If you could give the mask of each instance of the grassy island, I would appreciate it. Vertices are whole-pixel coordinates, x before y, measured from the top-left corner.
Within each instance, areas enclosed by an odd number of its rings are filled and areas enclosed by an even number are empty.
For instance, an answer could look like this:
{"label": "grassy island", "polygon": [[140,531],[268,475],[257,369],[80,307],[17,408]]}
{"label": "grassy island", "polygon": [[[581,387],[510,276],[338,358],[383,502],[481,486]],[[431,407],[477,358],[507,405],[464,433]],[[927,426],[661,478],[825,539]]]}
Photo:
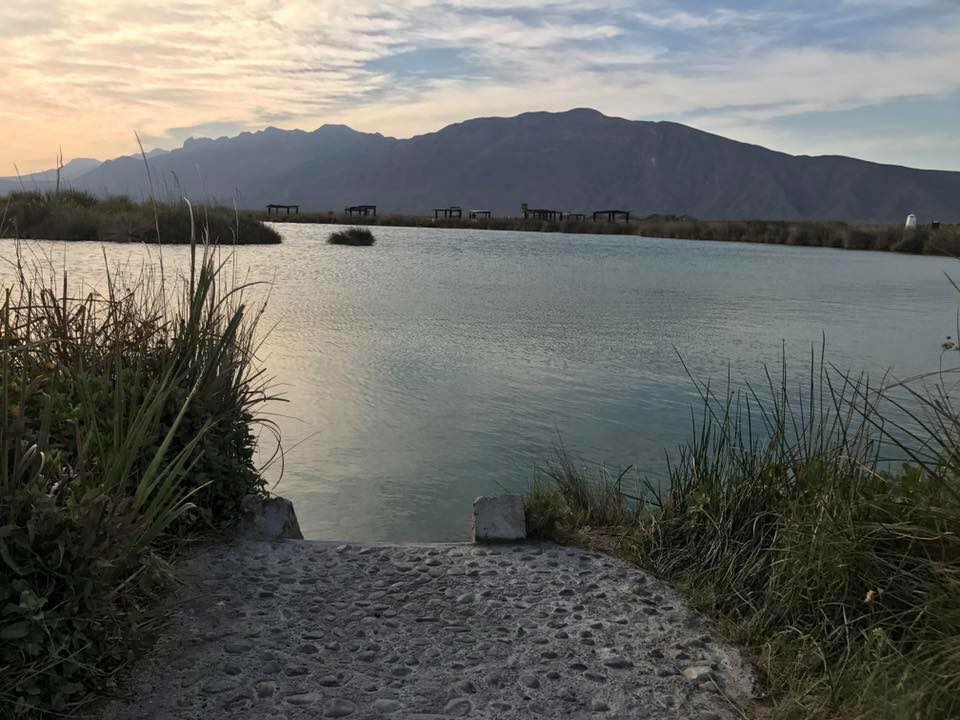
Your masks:
{"label": "grassy island", "polygon": [[352,227],[345,230],[332,233],[328,239],[329,244],[347,245],[356,246],[372,246],[375,242],[375,238],[372,232],[368,228]]}
{"label": "grassy island", "polygon": [[254,462],[257,427],[273,425],[257,416],[270,385],[255,361],[257,307],[251,308],[242,288],[225,285],[231,273],[215,254],[197,246],[189,276],[166,284],[157,276],[121,277],[110,273],[103,293],[73,294],[66,274],[52,279],[17,256],[18,279],[0,292],[0,714],[4,717],[60,717],[80,710],[93,692],[111,688],[114,672],[130,659],[131,646],[151,628],[155,599],[170,577],[167,561],[186,539],[217,532],[239,515],[244,496],[265,494],[265,483]]}
{"label": "grassy island", "polygon": [[116,242],[162,242],[168,244],[187,244],[191,243],[195,219],[209,230],[209,242],[227,244],[275,244],[281,242],[280,234],[257,220],[222,207],[191,208],[187,203],[136,203],[125,197],[100,198],[82,191],[64,190],[59,192],[14,192],[0,199],[0,238]]}
{"label": "grassy island", "polygon": [[[701,385],[703,412],[695,422],[695,438],[678,450],[663,485],[584,467],[564,452],[549,465],[527,500],[528,528],[541,537],[597,548],[628,559],[674,585],[694,606],[715,620],[720,632],[744,647],[762,673],[762,718],[875,718],[937,720],[960,717],[960,421],[946,391],[957,377],[935,375],[928,390],[920,382],[876,389],[861,378],[840,375],[823,364],[811,368],[809,384],[798,394],[785,373],[758,391],[722,392]],[[904,466],[883,461],[892,455],[908,460]]]}

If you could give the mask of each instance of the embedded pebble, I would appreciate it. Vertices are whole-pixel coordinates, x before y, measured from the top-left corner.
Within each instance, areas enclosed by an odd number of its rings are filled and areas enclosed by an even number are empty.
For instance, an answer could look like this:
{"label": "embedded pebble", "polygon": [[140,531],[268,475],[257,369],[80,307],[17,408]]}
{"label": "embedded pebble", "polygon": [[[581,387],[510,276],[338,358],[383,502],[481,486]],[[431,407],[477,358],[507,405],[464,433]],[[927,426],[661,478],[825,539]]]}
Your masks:
{"label": "embedded pebble", "polygon": [[354,713],[357,708],[356,704],[348,700],[337,698],[325,703],[324,708],[324,716],[334,718],[346,717]]}
{"label": "embedded pebble", "polygon": [[372,706],[373,709],[380,713],[387,714],[395,712],[401,709],[402,706],[400,702],[394,699],[386,698],[379,698],[373,701]]}
{"label": "embedded pebble", "polygon": [[707,633],[705,625],[666,587],[632,566],[594,553],[546,544],[475,546],[333,545],[304,541],[213,546],[199,552],[176,567],[180,583],[171,589],[169,628],[156,648],[135,666],[124,700],[107,702],[98,720],[139,720],[146,717],[264,720],[298,720],[302,718],[490,718],[516,720],[574,717],[718,720],[729,716],[722,693],[748,703],[754,677],[737,651]]}
{"label": "embedded pebble", "polygon": [[456,698],[447,703],[447,704],[443,709],[443,714],[453,717],[463,717],[469,714],[472,709],[472,704],[470,700],[466,698]]}
{"label": "embedded pebble", "polygon": [[695,681],[711,674],[712,668],[708,666],[690,666],[683,670],[682,673],[683,677],[691,681]]}
{"label": "embedded pebble", "polygon": [[520,681],[522,685],[528,688],[535,689],[540,687],[540,680],[535,675],[529,674],[525,674],[520,676]]}
{"label": "embedded pebble", "polygon": [[207,682],[202,685],[203,692],[210,694],[219,694],[238,687],[238,684],[236,680],[225,678],[215,679]]}

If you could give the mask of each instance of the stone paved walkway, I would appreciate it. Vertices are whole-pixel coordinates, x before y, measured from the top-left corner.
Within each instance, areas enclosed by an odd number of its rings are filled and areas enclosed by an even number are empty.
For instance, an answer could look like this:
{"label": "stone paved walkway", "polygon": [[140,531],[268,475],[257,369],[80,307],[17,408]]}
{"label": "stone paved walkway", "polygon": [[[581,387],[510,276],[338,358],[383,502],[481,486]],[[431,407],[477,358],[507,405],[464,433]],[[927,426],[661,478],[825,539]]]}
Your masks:
{"label": "stone paved walkway", "polygon": [[671,591],[629,565],[598,554],[546,544],[495,546],[448,545],[364,546],[290,541],[217,546],[184,563],[178,574],[183,583],[171,599],[173,618],[154,652],[134,669],[127,702],[113,702],[102,710],[103,719],[338,718],[362,719],[517,718],[690,718],[694,720],[727,720],[735,717],[722,695],[745,697],[751,692],[751,675],[736,651],[715,640]]}

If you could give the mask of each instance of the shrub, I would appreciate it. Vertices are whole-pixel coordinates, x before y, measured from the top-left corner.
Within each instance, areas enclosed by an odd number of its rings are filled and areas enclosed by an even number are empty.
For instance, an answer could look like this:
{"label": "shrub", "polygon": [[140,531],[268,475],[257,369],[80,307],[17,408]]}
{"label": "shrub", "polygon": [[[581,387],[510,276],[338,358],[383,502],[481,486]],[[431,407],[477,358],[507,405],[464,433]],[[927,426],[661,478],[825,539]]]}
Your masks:
{"label": "shrub", "polygon": [[268,397],[268,384],[253,356],[257,314],[250,314],[241,290],[221,285],[223,265],[205,248],[175,290],[144,276],[127,292],[118,278],[110,277],[106,292],[74,298],[63,285],[19,264],[19,281],[3,293],[0,317],[0,697],[5,706],[24,716],[77,710],[92,689],[102,686],[149,620],[150,599],[166,578],[163,549],[189,532],[214,529],[232,521],[244,495],[264,492],[264,482],[253,463],[256,410]]}
{"label": "shrub", "polygon": [[375,238],[372,232],[368,228],[353,227],[345,230],[333,232],[328,239],[328,243],[357,246],[372,246],[375,242]]}

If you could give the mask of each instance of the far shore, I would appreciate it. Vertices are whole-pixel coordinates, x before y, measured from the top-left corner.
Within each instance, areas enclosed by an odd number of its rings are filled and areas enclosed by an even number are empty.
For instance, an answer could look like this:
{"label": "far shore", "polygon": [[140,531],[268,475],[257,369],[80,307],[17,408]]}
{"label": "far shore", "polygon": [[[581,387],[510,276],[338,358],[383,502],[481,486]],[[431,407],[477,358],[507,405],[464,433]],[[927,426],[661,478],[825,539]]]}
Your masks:
{"label": "far shore", "polygon": [[284,223],[391,226],[589,234],[613,234],[675,239],[708,240],[895,252],[918,254],[960,256],[960,225],[922,226],[908,229],[902,225],[854,224],[838,221],[702,220],[668,215],[657,215],[626,222],[611,222],[574,219],[554,220],[523,219],[518,217],[464,218],[435,219],[428,216],[393,214],[358,216],[330,212],[281,215],[247,211],[246,217],[264,222]]}

